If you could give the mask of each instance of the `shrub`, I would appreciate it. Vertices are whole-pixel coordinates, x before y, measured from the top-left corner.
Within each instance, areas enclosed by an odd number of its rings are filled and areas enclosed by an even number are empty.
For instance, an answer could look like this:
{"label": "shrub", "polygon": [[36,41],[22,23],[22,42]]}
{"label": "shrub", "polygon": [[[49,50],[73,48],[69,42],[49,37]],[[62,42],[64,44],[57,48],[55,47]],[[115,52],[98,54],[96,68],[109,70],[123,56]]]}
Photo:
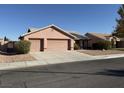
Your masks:
{"label": "shrub", "polygon": [[76,50],[80,49],[80,48],[78,44],[74,43],[74,50]]}
{"label": "shrub", "polygon": [[30,42],[25,40],[22,40],[15,43],[15,51],[19,54],[25,54],[29,52],[30,51],[30,47],[31,43]]}
{"label": "shrub", "polygon": [[104,49],[108,50],[109,49],[113,46],[112,45],[110,41],[100,41],[93,44],[93,49],[102,49],[100,50]]}

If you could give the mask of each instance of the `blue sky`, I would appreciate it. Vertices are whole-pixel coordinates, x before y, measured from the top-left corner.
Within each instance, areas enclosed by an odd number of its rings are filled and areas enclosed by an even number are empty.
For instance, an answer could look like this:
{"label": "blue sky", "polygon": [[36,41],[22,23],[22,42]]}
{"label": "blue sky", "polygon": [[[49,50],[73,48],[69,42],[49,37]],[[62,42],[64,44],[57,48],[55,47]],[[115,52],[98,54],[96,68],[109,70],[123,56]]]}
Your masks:
{"label": "blue sky", "polygon": [[26,32],[29,27],[42,27],[46,26],[50,24],[54,24],[68,31],[78,32],[79,33],[83,34],[87,32],[93,32],[106,33],[110,33],[113,31],[113,27],[116,25],[116,21],[115,20],[118,16],[117,11],[120,6],[120,5],[78,5],[50,5],[46,4],[48,5],[0,5],[0,37],[2,37],[6,36],[12,40],[17,40],[19,36]]}

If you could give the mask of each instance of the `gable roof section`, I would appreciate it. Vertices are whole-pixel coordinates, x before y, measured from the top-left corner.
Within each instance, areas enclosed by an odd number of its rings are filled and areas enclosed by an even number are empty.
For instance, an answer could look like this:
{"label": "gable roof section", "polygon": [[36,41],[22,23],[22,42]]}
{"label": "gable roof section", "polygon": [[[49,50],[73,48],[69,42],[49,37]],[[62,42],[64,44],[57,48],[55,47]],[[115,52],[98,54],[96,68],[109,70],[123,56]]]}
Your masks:
{"label": "gable roof section", "polygon": [[111,35],[109,34],[95,33],[87,33],[85,34],[89,34],[98,38],[105,40],[108,38],[106,37],[111,37]]}
{"label": "gable roof section", "polygon": [[42,28],[31,28],[27,29],[31,31],[27,33],[26,33],[21,36],[22,37],[35,33],[48,28],[52,27],[59,30],[59,31],[72,38],[72,39],[76,39],[76,37],[69,33],[65,31],[59,27],[53,24],[50,25]]}
{"label": "gable roof section", "polygon": [[84,36],[80,34],[74,32],[70,32],[70,34],[71,34],[77,38],[77,40],[81,40],[80,39],[84,40],[89,39],[87,36]]}

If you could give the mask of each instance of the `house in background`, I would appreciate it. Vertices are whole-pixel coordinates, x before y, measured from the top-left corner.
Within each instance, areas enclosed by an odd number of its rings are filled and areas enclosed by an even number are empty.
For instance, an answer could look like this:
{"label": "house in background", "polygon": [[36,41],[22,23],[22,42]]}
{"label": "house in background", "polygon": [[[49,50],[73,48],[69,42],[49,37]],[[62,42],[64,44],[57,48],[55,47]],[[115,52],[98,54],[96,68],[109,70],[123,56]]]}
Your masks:
{"label": "house in background", "polygon": [[96,33],[86,33],[85,36],[86,36],[91,39],[90,40],[88,43],[88,45],[91,49],[92,48],[94,43],[101,41],[108,41],[112,42],[112,46],[118,47],[119,45],[120,39],[116,37],[111,35],[112,34],[108,34]]}
{"label": "house in background", "polygon": [[0,51],[4,52],[8,52],[9,53],[14,51],[14,45],[15,41],[13,41],[5,40],[5,38],[3,39],[4,38],[0,38]]}
{"label": "house in background", "polygon": [[7,47],[7,45],[8,41],[6,41],[2,38],[0,38],[0,51],[6,51]]}

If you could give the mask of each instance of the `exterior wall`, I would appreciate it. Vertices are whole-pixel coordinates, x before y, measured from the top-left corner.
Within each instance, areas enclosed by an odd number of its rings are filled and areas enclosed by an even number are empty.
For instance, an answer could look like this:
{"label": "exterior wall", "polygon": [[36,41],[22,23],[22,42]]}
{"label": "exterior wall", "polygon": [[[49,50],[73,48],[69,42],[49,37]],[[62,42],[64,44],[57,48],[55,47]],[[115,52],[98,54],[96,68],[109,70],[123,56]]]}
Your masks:
{"label": "exterior wall", "polygon": [[91,40],[88,41],[88,47],[91,48],[92,48],[93,43],[95,43],[99,41],[103,41],[103,39],[101,39],[92,35],[88,34],[86,34],[87,37],[91,39]]}
{"label": "exterior wall", "polygon": [[55,38],[60,39],[71,39],[69,37],[63,34],[56,30],[52,28],[49,28],[45,29],[41,31],[36,32],[32,34],[25,36],[24,39],[27,40],[30,38],[48,38],[57,39]]}
{"label": "exterior wall", "polygon": [[75,40],[71,39],[71,49],[69,50],[74,50],[74,46]]}
{"label": "exterior wall", "polygon": [[75,41],[68,36],[66,35],[63,34],[65,33],[60,33],[62,32],[55,30],[57,29],[52,28],[48,28],[43,30],[27,35],[28,36],[24,36],[24,40],[29,40],[31,38],[35,38],[44,39],[44,49],[47,49],[47,39],[64,39],[71,40],[71,49],[72,51],[74,47],[74,43]]}

